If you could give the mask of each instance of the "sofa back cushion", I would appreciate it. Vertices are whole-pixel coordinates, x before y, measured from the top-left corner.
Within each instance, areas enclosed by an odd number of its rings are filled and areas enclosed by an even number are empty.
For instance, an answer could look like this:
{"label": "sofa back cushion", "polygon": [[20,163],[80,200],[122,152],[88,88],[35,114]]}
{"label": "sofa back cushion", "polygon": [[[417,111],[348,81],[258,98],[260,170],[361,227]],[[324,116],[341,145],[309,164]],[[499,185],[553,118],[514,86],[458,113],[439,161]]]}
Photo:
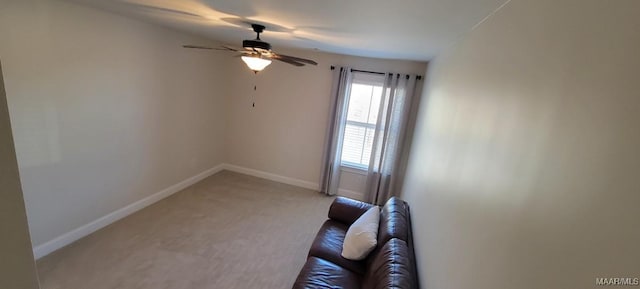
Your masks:
{"label": "sofa back cushion", "polygon": [[368,210],[373,207],[373,205],[363,202],[343,197],[338,196],[332,203],[329,210],[328,217],[333,220],[341,222],[349,226],[359,218],[363,214]]}
{"label": "sofa back cushion", "polygon": [[412,289],[417,288],[417,279],[415,275],[415,271],[407,244],[401,239],[393,238],[376,251],[372,257],[372,261],[369,265],[363,279],[362,288],[375,289],[381,288],[401,289]]}
{"label": "sofa back cushion", "polygon": [[397,238],[406,242],[408,242],[409,226],[407,204],[402,200],[392,196],[383,207],[380,213],[380,220],[378,238],[378,244],[383,245],[393,238]]}

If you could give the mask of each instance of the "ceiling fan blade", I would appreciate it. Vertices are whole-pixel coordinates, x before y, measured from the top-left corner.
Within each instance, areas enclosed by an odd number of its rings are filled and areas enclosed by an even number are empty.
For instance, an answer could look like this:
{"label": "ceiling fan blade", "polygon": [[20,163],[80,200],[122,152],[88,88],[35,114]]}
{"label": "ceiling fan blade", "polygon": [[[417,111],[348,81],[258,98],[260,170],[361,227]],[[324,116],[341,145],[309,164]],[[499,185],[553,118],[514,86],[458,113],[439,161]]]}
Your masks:
{"label": "ceiling fan blade", "polygon": [[305,64],[298,62],[294,60],[288,58],[272,57],[270,58],[281,61],[295,66],[304,66]]}
{"label": "ceiling fan blade", "polygon": [[192,45],[183,45],[183,48],[201,49],[214,50],[221,50],[218,48],[208,47],[204,46]]}
{"label": "ceiling fan blade", "polygon": [[217,47],[211,47],[195,45],[183,45],[183,48],[200,49],[213,50],[232,51],[239,51],[235,49],[230,47],[225,46]]}
{"label": "ceiling fan blade", "polygon": [[287,59],[291,61],[304,63],[306,64],[317,65],[318,63],[312,60],[291,56],[280,54],[272,53],[272,58],[284,61],[283,59]]}
{"label": "ceiling fan blade", "polygon": [[224,45],[221,45],[222,49],[220,50],[224,50],[235,51],[243,51],[243,49],[240,49]]}

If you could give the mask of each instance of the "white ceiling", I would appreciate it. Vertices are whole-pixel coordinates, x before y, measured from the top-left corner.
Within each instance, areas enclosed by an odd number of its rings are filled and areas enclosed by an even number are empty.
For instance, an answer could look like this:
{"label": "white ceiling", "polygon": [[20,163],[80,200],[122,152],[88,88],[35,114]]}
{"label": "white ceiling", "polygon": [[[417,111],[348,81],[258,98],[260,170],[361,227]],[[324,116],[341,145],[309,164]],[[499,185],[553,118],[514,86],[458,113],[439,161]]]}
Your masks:
{"label": "white ceiling", "polygon": [[250,30],[249,22],[263,24],[268,28],[260,38],[271,43],[277,52],[277,47],[290,47],[369,57],[417,60],[429,60],[441,50],[454,42],[507,0],[299,0],[267,0],[259,1],[237,0],[73,0],[79,2],[207,37],[225,43],[241,46],[241,40],[254,38],[255,34]]}

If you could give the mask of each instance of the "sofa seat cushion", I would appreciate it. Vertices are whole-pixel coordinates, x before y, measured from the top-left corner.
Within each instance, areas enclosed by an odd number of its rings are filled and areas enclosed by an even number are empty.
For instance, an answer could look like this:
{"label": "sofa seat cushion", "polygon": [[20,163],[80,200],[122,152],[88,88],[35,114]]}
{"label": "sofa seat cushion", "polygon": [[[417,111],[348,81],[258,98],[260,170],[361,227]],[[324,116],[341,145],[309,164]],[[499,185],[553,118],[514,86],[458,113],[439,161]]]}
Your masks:
{"label": "sofa seat cushion", "polygon": [[354,288],[361,288],[361,277],[358,275],[331,262],[315,257],[309,257],[296,280],[293,287],[295,289],[305,289],[328,288],[326,289],[343,288],[347,289]]}
{"label": "sofa seat cushion", "polygon": [[361,261],[355,261],[347,259],[341,256],[345,236],[349,227],[343,223],[332,220],[327,220],[321,227],[312,244],[308,255],[324,259],[359,274],[364,274],[365,270],[365,263]]}
{"label": "sofa seat cushion", "polygon": [[418,287],[414,271],[414,265],[412,262],[411,253],[406,243],[399,239],[394,238],[390,240],[383,246],[372,256],[372,260],[363,279],[362,288],[373,289],[415,289]]}

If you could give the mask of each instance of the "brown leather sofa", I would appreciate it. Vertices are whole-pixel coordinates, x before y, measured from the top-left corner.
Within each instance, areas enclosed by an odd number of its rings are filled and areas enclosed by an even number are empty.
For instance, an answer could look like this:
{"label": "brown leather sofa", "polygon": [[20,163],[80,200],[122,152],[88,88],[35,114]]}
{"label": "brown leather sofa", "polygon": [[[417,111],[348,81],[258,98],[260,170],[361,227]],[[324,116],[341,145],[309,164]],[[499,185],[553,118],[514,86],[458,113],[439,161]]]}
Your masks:
{"label": "brown leather sofa", "polygon": [[418,280],[413,245],[409,207],[407,203],[395,197],[390,199],[381,209],[378,237],[378,245],[363,261],[354,261],[346,259],[341,256],[343,240],[350,225],[373,205],[342,197],[337,197],[332,204],[328,214],[329,218],[321,227],[312,245],[306,262],[293,285],[294,289],[306,288],[310,289],[323,288],[364,288],[368,289],[387,288],[396,288],[409,289],[418,288]]}

